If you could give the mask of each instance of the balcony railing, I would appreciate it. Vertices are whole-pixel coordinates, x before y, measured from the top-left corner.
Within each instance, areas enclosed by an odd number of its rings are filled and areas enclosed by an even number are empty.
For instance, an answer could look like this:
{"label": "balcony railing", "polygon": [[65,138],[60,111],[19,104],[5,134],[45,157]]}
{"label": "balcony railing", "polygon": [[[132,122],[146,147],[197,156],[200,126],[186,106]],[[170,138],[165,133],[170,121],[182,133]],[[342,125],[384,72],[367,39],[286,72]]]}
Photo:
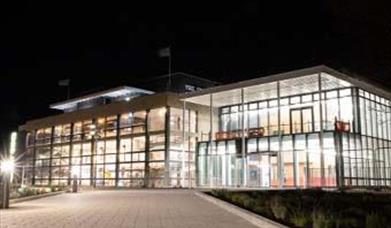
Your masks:
{"label": "balcony railing", "polygon": [[239,138],[243,137],[243,132],[245,137],[260,137],[264,136],[265,132],[265,129],[262,127],[258,128],[254,128],[246,129],[244,131],[240,129],[236,130],[228,131],[224,131],[216,132],[215,135],[216,140],[220,140],[231,139]]}

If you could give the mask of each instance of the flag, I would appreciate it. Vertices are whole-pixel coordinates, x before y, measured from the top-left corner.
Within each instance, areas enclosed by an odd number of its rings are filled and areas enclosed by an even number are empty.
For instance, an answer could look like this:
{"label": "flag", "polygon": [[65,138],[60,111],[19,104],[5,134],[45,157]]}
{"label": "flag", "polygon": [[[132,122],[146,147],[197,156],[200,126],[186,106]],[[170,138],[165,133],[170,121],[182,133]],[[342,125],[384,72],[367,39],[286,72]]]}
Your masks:
{"label": "flag", "polygon": [[170,47],[168,47],[160,49],[158,55],[159,53],[159,57],[170,57],[171,53],[170,52]]}
{"label": "flag", "polygon": [[58,81],[58,85],[61,86],[69,86],[70,82],[70,80],[69,79],[66,79]]}

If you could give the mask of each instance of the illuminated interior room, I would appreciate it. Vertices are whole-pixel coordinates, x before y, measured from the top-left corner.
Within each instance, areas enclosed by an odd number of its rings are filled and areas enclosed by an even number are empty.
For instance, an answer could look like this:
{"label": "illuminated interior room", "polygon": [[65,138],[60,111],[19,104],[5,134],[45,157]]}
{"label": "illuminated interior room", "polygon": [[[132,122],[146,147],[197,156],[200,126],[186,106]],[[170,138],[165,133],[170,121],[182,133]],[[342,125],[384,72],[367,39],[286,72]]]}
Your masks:
{"label": "illuminated interior room", "polygon": [[360,79],[343,74],[325,66],[318,66],[215,87],[182,95],[182,100],[187,104],[201,105],[208,110],[199,117],[199,124],[205,126],[199,130],[201,137],[197,143],[196,160],[197,186],[208,188],[220,187],[225,188],[304,188],[364,186],[391,186],[391,111],[390,92]]}

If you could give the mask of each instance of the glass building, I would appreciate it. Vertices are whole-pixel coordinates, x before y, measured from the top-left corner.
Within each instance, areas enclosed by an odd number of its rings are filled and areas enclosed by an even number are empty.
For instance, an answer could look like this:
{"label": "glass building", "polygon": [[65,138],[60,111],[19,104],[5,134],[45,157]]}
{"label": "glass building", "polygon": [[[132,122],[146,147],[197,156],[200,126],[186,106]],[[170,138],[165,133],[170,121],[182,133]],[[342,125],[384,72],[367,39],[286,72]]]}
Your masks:
{"label": "glass building", "polygon": [[[182,91],[157,93],[132,87],[120,87],[54,104],[51,108],[62,110],[61,114],[27,122],[20,129],[26,133],[26,150],[24,159],[27,178],[32,185],[70,185],[73,175],[77,175],[80,185],[124,187],[171,187],[276,188],[346,187],[353,186],[391,186],[391,94],[389,90],[374,85],[356,77],[351,77],[323,65],[255,79],[188,92]],[[185,85],[190,88],[198,87]]]}
{"label": "glass building", "polygon": [[[40,119],[28,121],[20,127],[21,131],[26,132],[26,142],[23,162],[26,176],[26,183],[37,186],[50,186],[70,185],[74,175],[77,176],[79,184],[86,186],[141,187],[190,187],[195,185],[195,155],[197,124],[197,108],[190,106],[183,110],[183,102],[179,101],[178,93],[168,92],[155,93],[150,91],[132,87],[122,86],[113,89],[91,94],[51,105],[51,108],[63,111],[64,113]],[[178,85],[173,83],[175,91],[180,89]],[[197,83],[190,88],[197,88]]]}
{"label": "glass building", "polygon": [[185,105],[196,104],[203,107],[198,116],[198,122],[200,129],[196,153],[196,164],[197,186],[202,187],[288,188],[371,186],[391,186],[391,95],[389,91],[354,77],[348,76],[325,66],[319,66],[215,87],[182,95]]}

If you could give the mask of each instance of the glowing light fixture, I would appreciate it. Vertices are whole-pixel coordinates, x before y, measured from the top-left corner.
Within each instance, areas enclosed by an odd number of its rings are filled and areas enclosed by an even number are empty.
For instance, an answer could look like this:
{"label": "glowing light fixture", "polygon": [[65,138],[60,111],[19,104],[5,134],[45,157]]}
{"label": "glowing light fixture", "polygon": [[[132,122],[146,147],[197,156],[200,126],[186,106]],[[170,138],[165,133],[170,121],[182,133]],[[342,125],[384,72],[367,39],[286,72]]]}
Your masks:
{"label": "glowing light fixture", "polygon": [[7,173],[8,174],[12,174],[14,172],[15,164],[14,160],[12,159],[6,159],[8,160],[3,160],[1,163],[0,168],[1,166],[1,172]]}
{"label": "glowing light fixture", "polygon": [[16,146],[17,134],[16,132],[12,132],[11,134],[10,143],[10,156],[13,157],[14,157],[16,150]]}

